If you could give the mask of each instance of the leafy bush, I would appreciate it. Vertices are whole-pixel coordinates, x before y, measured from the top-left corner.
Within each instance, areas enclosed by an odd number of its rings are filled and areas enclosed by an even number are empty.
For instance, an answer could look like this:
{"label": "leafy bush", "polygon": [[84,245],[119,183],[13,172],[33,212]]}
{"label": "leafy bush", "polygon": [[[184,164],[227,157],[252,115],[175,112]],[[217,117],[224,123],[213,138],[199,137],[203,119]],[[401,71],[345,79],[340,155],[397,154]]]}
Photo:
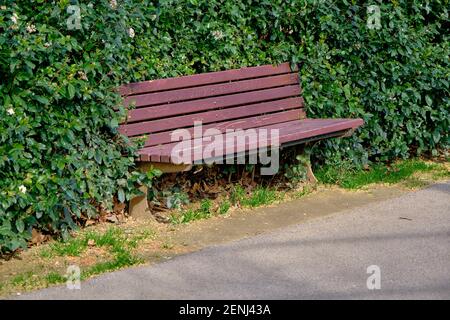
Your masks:
{"label": "leafy bush", "polygon": [[95,216],[99,207],[111,210],[114,196],[123,202],[138,192],[135,187],[136,182],[149,183],[153,174],[144,175],[132,171],[136,146],[131,146],[124,138],[117,134],[118,123],[125,113],[122,107],[117,114],[115,109],[121,103],[120,96],[112,90],[128,76],[129,60],[133,51],[128,29],[134,20],[126,7],[119,7],[113,11],[107,1],[92,6],[81,5],[82,19],[81,29],[68,30],[67,21],[70,16],[67,12],[68,1],[28,1],[10,1],[0,6],[0,102],[2,106],[0,110],[0,252],[24,247],[33,227],[67,237],[68,231],[76,226],[74,221],[84,215]]}
{"label": "leafy bush", "polygon": [[[307,110],[310,117],[363,117],[366,125],[349,139],[323,141],[317,149],[319,159],[339,163],[342,158],[350,158],[357,164],[408,157],[413,154],[434,153],[449,146],[449,73],[448,0],[425,1],[420,0],[372,1],[280,0],[271,1],[184,0],[180,1],[159,1],[157,6],[151,1],[134,1],[143,5],[141,11],[146,18],[145,27],[136,30],[136,58],[133,67],[135,80],[174,76],[288,61],[299,64]],[[378,5],[381,16],[379,29],[369,28],[367,24],[372,16],[368,11],[369,5]]]}
{"label": "leafy bush", "polygon": [[[134,192],[134,183],[143,177],[131,171],[135,149],[117,134],[117,126],[125,111],[114,112],[114,107],[120,105],[120,99],[113,89],[117,85],[128,82],[288,61],[299,64],[309,117],[362,117],[367,123],[350,138],[322,142],[315,156],[332,164],[347,158],[358,164],[436,151],[449,146],[449,73],[448,0],[338,1],[314,0],[162,0],[158,1],[138,0],[97,1],[91,6],[80,0],[81,29],[68,30],[67,20],[74,13],[66,13],[70,1],[16,0],[2,3],[0,11],[0,102],[3,107],[0,112],[0,245],[11,250],[23,245],[33,226],[55,232],[68,230],[73,224],[73,218],[85,213],[92,215],[98,205],[110,206],[113,195],[124,201]],[[381,29],[368,28],[368,5],[378,5],[381,13]]]}

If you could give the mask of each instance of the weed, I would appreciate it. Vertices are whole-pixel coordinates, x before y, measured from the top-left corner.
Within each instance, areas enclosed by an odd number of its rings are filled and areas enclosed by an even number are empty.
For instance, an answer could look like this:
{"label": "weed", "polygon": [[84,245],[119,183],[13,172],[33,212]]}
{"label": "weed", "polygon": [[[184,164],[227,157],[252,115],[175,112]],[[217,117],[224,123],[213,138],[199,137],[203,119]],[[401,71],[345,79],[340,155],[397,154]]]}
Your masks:
{"label": "weed", "polygon": [[22,287],[26,286],[30,279],[32,278],[33,274],[32,272],[25,272],[27,273],[20,274],[14,277],[11,282],[12,282],[13,285]]}
{"label": "weed", "polygon": [[49,284],[55,284],[62,283],[66,281],[66,278],[58,273],[54,272],[49,272],[45,277],[46,282]]}
{"label": "weed", "polygon": [[176,224],[188,223],[192,221],[203,219],[210,217],[212,214],[212,205],[213,205],[212,201],[208,199],[204,199],[200,204],[199,208],[195,210],[193,209],[189,209],[184,211],[180,214],[172,214],[170,218],[171,219],[171,223]]}
{"label": "weed", "polygon": [[240,199],[241,206],[246,207],[252,207],[252,208],[271,204],[277,200],[281,197],[276,191],[268,188],[262,187],[258,187],[247,197]]}
{"label": "weed", "polygon": [[42,252],[44,256],[51,257],[54,255],[59,256],[78,256],[86,250],[87,246],[87,240],[84,238],[72,238],[65,242],[61,241],[54,242],[50,246],[50,251],[46,252]]}
{"label": "weed", "polygon": [[220,203],[218,211],[219,214],[222,215],[226,214],[229,210],[231,206],[231,205],[230,201],[226,200],[224,200],[224,201]]}
{"label": "weed", "polygon": [[234,205],[238,204],[241,200],[245,198],[246,194],[245,190],[239,184],[232,189],[230,196],[230,200],[233,205]]}

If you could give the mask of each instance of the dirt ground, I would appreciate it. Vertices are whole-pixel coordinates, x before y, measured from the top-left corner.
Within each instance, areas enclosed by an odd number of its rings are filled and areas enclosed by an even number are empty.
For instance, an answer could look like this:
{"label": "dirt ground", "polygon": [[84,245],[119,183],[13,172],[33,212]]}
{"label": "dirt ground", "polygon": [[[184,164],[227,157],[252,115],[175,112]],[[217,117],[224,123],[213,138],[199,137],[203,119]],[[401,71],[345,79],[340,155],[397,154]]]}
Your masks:
{"label": "dirt ground", "polygon": [[214,217],[210,219],[201,220],[194,223],[181,226],[169,234],[169,239],[175,244],[184,246],[192,250],[196,250],[209,246],[244,238],[302,222],[306,220],[337,213],[347,209],[359,207],[375,201],[379,201],[395,197],[407,191],[401,187],[383,186],[378,186],[362,191],[347,191],[337,188],[321,188],[310,194],[299,199],[273,205],[265,208],[236,210],[230,214],[223,217]]}

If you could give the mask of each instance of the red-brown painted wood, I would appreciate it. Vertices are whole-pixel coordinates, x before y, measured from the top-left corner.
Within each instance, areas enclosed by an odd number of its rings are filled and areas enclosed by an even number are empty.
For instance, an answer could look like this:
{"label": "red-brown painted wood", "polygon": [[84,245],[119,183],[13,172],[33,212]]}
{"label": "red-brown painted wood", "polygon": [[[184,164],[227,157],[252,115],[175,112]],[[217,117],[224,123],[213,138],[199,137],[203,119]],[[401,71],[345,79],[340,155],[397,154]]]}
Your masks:
{"label": "red-brown painted wood", "polygon": [[[241,129],[256,128],[273,124],[302,119],[306,117],[306,112],[302,109],[296,109],[282,112],[280,112],[268,115],[264,115],[241,119],[239,119],[206,125],[203,125],[203,130],[215,128],[223,133],[228,129],[232,130]],[[168,131],[150,134],[145,143],[145,147],[169,143],[172,142],[171,138],[172,130]],[[193,127],[187,129],[190,134],[193,135]]]}
{"label": "red-brown painted wood", "polygon": [[[335,132],[340,132],[349,129],[356,128],[362,124],[362,119],[304,119],[306,120],[292,121],[276,125],[269,126],[256,129],[267,129],[267,130],[279,128],[279,141],[280,145],[293,141],[297,141]],[[141,155],[164,154],[166,158],[170,157],[170,161],[174,163],[179,163],[180,159],[175,159],[171,153],[173,148],[177,143],[173,143],[165,145],[141,149],[140,153]],[[209,143],[202,143],[200,148],[189,147],[184,150],[191,153],[191,159],[202,158],[204,149]],[[232,141],[235,145],[235,150],[241,149],[247,151],[251,151],[249,141],[245,140],[245,145],[241,145],[237,144],[237,140],[232,139],[227,141]],[[225,154],[224,150],[219,154]],[[192,145],[195,143],[192,140]]]}
{"label": "red-brown painted wood", "polygon": [[284,63],[277,66],[268,65],[253,67],[249,67],[238,69],[207,73],[163,79],[154,80],[128,84],[120,87],[119,90],[120,94],[124,96],[163,91],[218,83],[238,80],[255,78],[286,73],[294,72],[298,71],[297,67],[292,71],[288,63]]}
{"label": "red-brown painted wood", "polygon": [[147,133],[158,132],[173,129],[193,126],[195,121],[200,121],[204,124],[216,122],[221,122],[232,119],[250,117],[248,116],[270,113],[283,111],[302,107],[303,103],[303,99],[299,96],[294,98],[290,98],[257,104],[211,111],[204,112],[156,120],[140,122],[120,126],[120,132],[128,136],[132,136],[141,135]]}
{"label": "red-brown painted wood", "polygon": [[[147,148],[142,149],[145,150],[145,153],[152,154],[159,154],[170,155],[173,148],[176,144],[181,141],[172,141],[172,139],[169,143],[151,146]],[[298,123],[298,119],[293,121],[290,121],[273,124],[265,125],[257,127],[251,125],[250,129],[256,129],[254,130],[264,129],[269,130],[274,129],[278,129],[280,130],[284,128],[292,126],[293,123]],[[195,138],[193,133],[191,131],[190,135],[191,139],[187,139],[189,140],[200,141],[199,138]],[[243,128],[239,127],[235,129],[235,131],[240,130],[244,130]],[[208,137],[211,135],[205,135],[202,137]]]}
{"label": "red-brown painted wood", "polygon": [[127,123],[137,122],[154,119],[163,118],[179,115],[215,109],[232,107],[242,105],[251,104],[290,97],[300,96],[301,92],[299,85],[290,85],[292,86],[287,86],[263,90],[264,91],[253,91],[210,98],[206,98],[193,101],[182,102],[142,108],[134,109],[128,111],[128,116]]}
{"label": "red-brown painted wood", "polygon": [[209,85],[198,87],[175,90],[138,95],[126,98],[123,103],[127,108],[130,104],[134,104],[136,108],[167,103],[173,103],[183,101],[223,95],[244,92],[252,91],[297,84],[299,83],[299,78],[297,73],[293,73],[267,77],[220,84]]}

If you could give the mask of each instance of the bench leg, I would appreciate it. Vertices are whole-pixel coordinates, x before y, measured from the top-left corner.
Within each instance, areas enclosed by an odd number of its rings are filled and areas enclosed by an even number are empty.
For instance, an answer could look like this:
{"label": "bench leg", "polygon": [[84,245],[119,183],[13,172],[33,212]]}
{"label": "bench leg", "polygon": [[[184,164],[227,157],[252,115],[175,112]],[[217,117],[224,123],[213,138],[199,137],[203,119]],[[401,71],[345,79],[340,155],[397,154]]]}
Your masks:
{"label": "bench leg", "polygon": [[313,142],[305,144],[304,149],[304,153],[306,157],[306,161],[305,166],[307,178],[308,182],[315,184],[318,182],[318,181],[314,174],[312,170],[311,163],[311,158],[312,150],[316,142]]}
{"label": "bench leg", "polygon": [[[130,200],[129,207],[129,213],[131,217],[138,219],[147,218],[151,218],[151,212],[149,207],[147,198],[148,192],[148,188],[145,186],[140,186],[139,189],[144,194],[136,197]],[[164,173],[170,173],[186,171],[190,170],[192,167],[192,165],[180,165],[161,163],[143,162],[138,163],[138,170],[145,172],[153,168],[161,170]]]}
{"label": "bench leg", "polygon": [[141,186],[140,185],[139,190],[144,193],[143,195],[135,197],[134,198],[130,200],[129,207],[129,213],[132,217],[137,219],[148,218],[150,217],[150,210],[149,208],[147,199],[148,189],[146,186]]}
{"label": "bench leg", "polygon": [[306,174],[308,182],[315,184],[318,182],[318,181],[314,174],[312,170],[310,161],[309,161],[305,164]]}
{"label": "bench leg", "polygon": [[298,146],[297,153],[300,157],[299,161],[301,165],[305,168],[307,181],[314,184],[318,182],[318,181],[314,174],[312,170],[310,157],[314,143],[306,143],[308,144],[300,145]]}

